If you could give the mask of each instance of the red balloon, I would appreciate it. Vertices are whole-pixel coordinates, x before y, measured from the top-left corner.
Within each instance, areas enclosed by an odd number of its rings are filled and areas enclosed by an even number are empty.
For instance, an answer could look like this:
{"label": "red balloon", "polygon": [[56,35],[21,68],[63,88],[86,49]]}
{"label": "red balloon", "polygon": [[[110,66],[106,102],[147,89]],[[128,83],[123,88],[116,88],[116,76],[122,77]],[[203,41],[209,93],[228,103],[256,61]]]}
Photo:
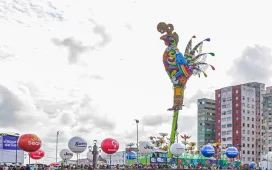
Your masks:
{"label": "red balloon", "polygon": [[101,144],[101,148],[105,153],[109,154],[113,154],[118,151],[119,147],[119,143],[114,139],[110,138],[107,138],[103,140]]}
{"label": "red balloon", "polygon": [[29,154],[30,158],[35,159],[33,160],[38,160],[44,157],[45,156],[45,152],[42,150],[40,149],[34,152],[30,152]]}
{"label": "red balloon", "polygon": [[18,145],[23,151],[30,152],[34,152],[41,148],[42,143],[40,139],[34,134],[25,134],[21,136],[20,137],[18,140]]}

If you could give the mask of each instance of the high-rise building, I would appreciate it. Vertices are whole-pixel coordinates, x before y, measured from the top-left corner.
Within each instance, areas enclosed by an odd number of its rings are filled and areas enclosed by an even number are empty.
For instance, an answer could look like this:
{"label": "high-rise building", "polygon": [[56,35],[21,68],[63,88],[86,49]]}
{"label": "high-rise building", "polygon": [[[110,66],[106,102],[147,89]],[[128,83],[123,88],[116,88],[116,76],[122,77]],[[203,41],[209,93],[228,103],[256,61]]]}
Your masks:
{"label": "high-rise building", "polygon": [[201,147],[209,143],[214,143],[215,141],[215,131],[214,127],[215,123],[215,100],[204,98],[200,99],[198,99],[198,119],[197,138],[197,146],[199,149],[199,151]]}
{"label": "high-rise building", "polygon": [[254,82],[245,84],[227,87],[219,89],[215,91],[216,109],[216,118],[215,125],[216,133],[215,138],[216,142],[221,142],[222,146],[228,147],[233,146],[238,148],[240,152],[240,158],[243,162],[248,163],[254,161],[259,163],[261,151],[260,128],[260,120],[262,108],[262,99],[261,95],[264,91],[264,84]]}
{"label": "high-rise building", "polygon": [[265,84],[256,82],[250,82],[252,83],[247,83],[244,85],[255,88],[255,95],[256,101],[255,99],[256,117],[256,153],[256,160],[257,162],[261,161],[262,147],[262,142],[261,137],[262,139],[261,132],[261,128],[262,130],[261,124],[263,108],[263,94],[265,94]]}
{"label": "high-rise building", "polygon": [[268,153],[270,151],[272,151],[272,87],[268,87],[266,88],[266,92],[267,93],[263,94],[263,105],[262,122],[262,134],[261,132],[262,136],[262,154],[264,155]]}

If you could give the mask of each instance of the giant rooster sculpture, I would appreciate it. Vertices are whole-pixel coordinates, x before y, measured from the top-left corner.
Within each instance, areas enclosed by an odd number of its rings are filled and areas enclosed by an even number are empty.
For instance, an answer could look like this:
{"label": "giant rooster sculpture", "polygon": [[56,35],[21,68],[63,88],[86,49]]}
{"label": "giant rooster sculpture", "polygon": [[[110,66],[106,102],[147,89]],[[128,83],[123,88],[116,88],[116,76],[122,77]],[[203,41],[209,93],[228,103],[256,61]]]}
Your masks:
{"label": "giant rooster sculpture", "polygon": [[[214,53],[202,53],[202,46],[204,41],[210,41],[210,39],[208,38],[202,41],[192,48],[192,39],[197,37],[193,36],[189,41],[185,50],[184,55],[180,52],[177,46],[179,41],[179,35],[175,32],[173,33],[175,27],[171,24],[167,24],[162,22],[157,25],[157,29],[160,33],[166,35],[162,35],[160,39],[164,41],[167,47],[163,55],[163,63],[166,71],[174,87],[174,103],[172,107],[167,110],[171,111],[175,111],[174,112],[171,135],[170,138],[170,147],[174,143],[175,139],[175,135],[177,128],[177,123],[179,110],[181,110],[183,106],[184,92],[185,87],[188,80],[192,75],[197,75],[200,77],[201,72],[207,78],[205,71],[209,66],[214,70],[215,68],[211,65],[205,62],[207,56],[209,55],[214,56]],[[171,156],[171,154],[168,155]]]}

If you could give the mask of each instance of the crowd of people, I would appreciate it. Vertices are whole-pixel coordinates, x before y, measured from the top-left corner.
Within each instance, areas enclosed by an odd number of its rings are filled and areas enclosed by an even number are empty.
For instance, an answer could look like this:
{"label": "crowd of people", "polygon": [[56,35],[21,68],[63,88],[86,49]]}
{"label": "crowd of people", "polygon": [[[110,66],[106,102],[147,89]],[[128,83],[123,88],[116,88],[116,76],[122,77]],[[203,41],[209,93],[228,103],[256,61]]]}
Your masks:
{"label": "crowd of people", "polygon": [[[85,165],[77,166],[75,165],[59,166],[58,167],[45,165],[31,166],[28,165],[24,166],[20,166],[16,167],[12,165],[8,165],[4,164],[5,165],[0,165],[0,170],[74,170],[93,170],[94,168],[93,167],[92,165]],[[220,169],[235,170],[238,168],[230,167],[225,167],[223,168],[219,166],[214,165],[209,167],[201,166],[203,165],[193,166],[184,166],[166,165],[139,165],[138,168],[140,170],[151,169],[149,170],[156,169],[181,169],[179,170],[186,169],[196,169],[205,170],[203,169],[211,170]],[[110,167],[108,166],[110,165],[99,165],[99,166],[94,169],[97,169],[119,169],[124,170],[137,169],[136,165],[114,165]]]}

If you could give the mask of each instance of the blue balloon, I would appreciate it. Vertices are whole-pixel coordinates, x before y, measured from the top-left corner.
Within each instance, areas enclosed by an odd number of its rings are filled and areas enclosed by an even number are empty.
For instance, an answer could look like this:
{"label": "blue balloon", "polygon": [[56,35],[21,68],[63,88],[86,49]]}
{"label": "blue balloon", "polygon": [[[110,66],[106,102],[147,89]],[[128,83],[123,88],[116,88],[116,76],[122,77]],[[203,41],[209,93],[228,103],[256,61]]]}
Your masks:
{"label": "blue balloon", "polygon": [[201,152],[203,156],[207,157],[211,157],[215,155],[215,150],[213,146],[209,145],[206,145],[202,147]]}
{"label": "blue balloon", "polygon": [[239,153],[237,148],[235,147],[231,147],[227,148],[226,152],[226,156],[229,158],[236,158],[237,157]]}
{"label": "blue balloon", "polygon": [[136,159],[137,155],[137,153],[133,151],[130,152],[126,154],[126,159],[130,160],[135,159]]}
{"label": "blue balloon", "polygon": [[249,165],[249,168],[253,168],[251,169],[256,168],[256,163],[255,162],[251,162]]}

